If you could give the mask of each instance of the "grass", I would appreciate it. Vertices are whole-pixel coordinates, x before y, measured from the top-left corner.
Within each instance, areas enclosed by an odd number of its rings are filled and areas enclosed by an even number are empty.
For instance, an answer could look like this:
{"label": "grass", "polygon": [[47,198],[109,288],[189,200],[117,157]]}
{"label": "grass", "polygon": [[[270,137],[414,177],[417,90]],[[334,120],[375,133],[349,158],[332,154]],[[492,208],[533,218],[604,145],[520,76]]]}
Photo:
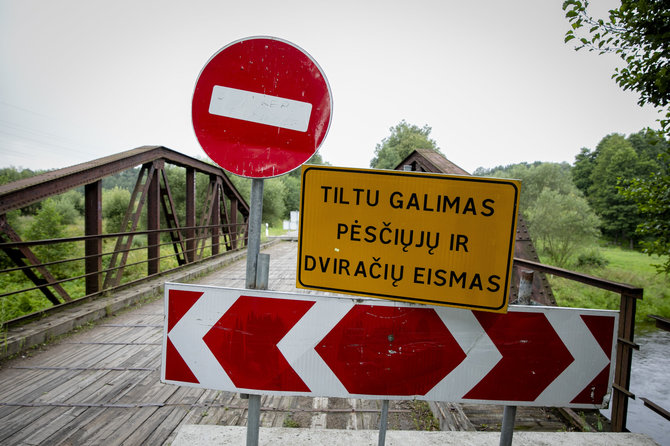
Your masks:
{"label": "grass", "polygon": [[[653,265],[660,260],[636,251],[623,249],[618,247],[605,246],[597,248],[597,254],[606,260],[604,267],[584,267],[578,268],[573,265],[567,268],[597,277],[617,282],[628,284],[645,289],[643,299],[637,302],[636,322],[643,327],[649,327],[654,324],[647,318],[648,313],[670,318],[670,276],[658,273]],[[562,306],[585,308],[618,309],[620,298],[618,294],[606,291],[558,277],[549,277],[550,283],[558,304]]]}
{"label": "grass", "polygon": [[[0,322],[2,322],[51,307],[53,305],[39,289],[9,296],[0,299]],[[125,267],[122,272],[121,283],[132,281],[146,276],[148,266],[145,262],[147,258],[147,237],[143,235],[134,236],[131,248],[141,248],[129,252]],[[35,286],[20,270],[0,274],[0,292],[5,293],[30,288]],[[84,275],[84,260],[74,262],[46,267],[58,280]],[[170,270],[178,266],[173,247],[168,244],[160,247],[160,271]],[[76,299],[85,295],[85,280],[81,278],[76,280],[63,282],[61,285],[72,298]],[[84,230],[83,218],[74,224],[65,227],[65,237],[74,237],[83,234]],[[72,250],[68,252],[67,258],[78,258],[84,256],[84,242],[71,243]],[[106,238],[103,242],[103,253],[113,252],[117,239]],[[104,255],[103,260],[103,269],[108,268],[111,259],[111,255]],[[202,253],[205,258],[211,254],[211,248],[206,247]],[[22,227],[29,224],[29,219],[25,218],[19,223]],[[207,239],[207,245],[212,242]],[[117,267],[120,261],[120,256],[117,262]],[[6,267],[13,267],[12,263]],[[221,251],[226,249],[222,246]]]}

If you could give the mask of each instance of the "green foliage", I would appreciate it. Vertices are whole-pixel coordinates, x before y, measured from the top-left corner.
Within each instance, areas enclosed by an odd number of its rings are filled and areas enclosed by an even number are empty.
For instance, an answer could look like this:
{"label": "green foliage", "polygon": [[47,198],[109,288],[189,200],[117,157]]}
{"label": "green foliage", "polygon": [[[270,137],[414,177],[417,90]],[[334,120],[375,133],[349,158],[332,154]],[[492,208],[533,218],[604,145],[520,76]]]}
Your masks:
{"label": "green foliage", "polygon": [[563,194],[556,190],[545,188],[540,194],[534,206],[528,210],[529,233],[540,243],[555,265],[562,267],[566,266],[575,252],[584,245],[593,243],[598,235],[597,229],[599,221],[584,198],[578,193]]}
{"label": "green foliage", "polygon": [[618,241],[635,240],[634,232],[640,218],[635,206],[619,194],[617,188],[618,178],[634,178],[642,168],[638,164],[639,159],[631,144],[621,135],[615,134],[604,138],[599,144],[591,175],[592,184],[589,189],[587,196],[593,208],[602,219],[602,229],[604,234]]}
{"label": "green foliage", "polygon": [[29,169],[22,169],[20,170],[14,167],[7,167],[5,168],[0,168],[0,185],[3,185],[15,181],[31,177],[44,172],[45,171],[33,171]]}
{"label": "green foliage", "polygon": [[557,266],[565,266],[585,243],[590,243],[598,234],[598,220],[581,193],[573,183],[569,163],[547,163],[537,162],[532,164],[524,163],[486,170],[478,169],[475,173],[479,175],[518,179],[522,181],[519,211],[526,219],[529,226],[529,231],[536,245],[543,247],[544,251]]}
{"label": "green foliage", "polygon": [[139,166],[136,168],[128,169],[113,175],[106,177],[102,179],[102,186],[103,190],[116,188],[125,189],[131,191],[134,189],[140,170]]}
{"label": "green foliage", "polygon": [[57,211],[61,216],[63,225],[68,225],[74,224],[79,217],[83,216],[84,210],[84,198],[82,193],[76,190],[70,190],[70,191],[52,198]]}
{"label": "green foliage", "polygon": [[284,198],[287,194],[286,187],[280,176],[276,178],[271,178],[264,181],[263,206],[263,222],[266,222],[273,226],[279,225],[284,217],[286,212],[286,208]]}
{"label": "green foliage", "polygon": [[[44,240],[61,238],[65,237],[65,229],[62,216],[59,212],[59,208],[55,200],[50,198],[43,201],[41,207],[27,231],[26,235],[29,240]],[[34,246],[32,250],[40,261],[44,263],[71,258],[73,253],[73,245],[70,243],[54,243]],[[48,267],[55,278],[64,278],[68,276],[68,268],[67,264],[59,264]]]}
{"label": "green foliage", "polygon": [[125,232],[127,228],[122,228],[123,219],[130,203],[131,192],[126,189],[122,189],[118,187],[114,187],[113,189],[103,190],[102,199],[102,212],[104,221],[105,229],[107,233]]}
{"label": "green foliage", "polygon": [[668,107],[670,100],[670,71],[668,67],[670,40],[670,4],[665,0],[622,0],[620,6],[609,11],[608,20],[593,18],[588,11],[589,5],[588,0],[567,0],[562,4],[571,28],[565,34],[565,42],[576,40],[576,50],[585,49],[603,54],[610,53],[618,55],[626,65],[616,69],[612,77],[622,89],[634,91],[639,94],[638,104],[643,105],[648,103],[658,108],[665,109],[665,120],[660,121],[666,134],[670,124],[670,111]]}
{"label": "green foliage", "polygon": [[300,209],[300,193],[301,179],[293,176],[286,175],[281,177],[284,187],[285,192],[284,199],[284,207],[285,211],[282,217],[284,219],[289,219],[291,211],[296,211]]}
{"label": "green foliage", "polygon": [[641,243],[644,253],[660,256],[662,263],[656,265],[659,272],[670,273],[670,148],[660,157],[660,163],[658,171],[645,177],[635,178],[620,188],[622,195],[629,200],[634,203],[643,219],[636,228],[636,233],[645,238]]}
{"label": "green foliage", "polygon": [[518,179],[522,181],[520,201],[520,211],[522,215],[527,216],[528,210],[534,207],[540,195],[544,189],[550,189],[563,194],[575,193],[575,189],[571,177],[569,163],[550,163],[536,162],[532,164],[523,163],[505,166],[506,167],[499,166],[489,170],[481,169],[476,170],[474,175]]}
{"label": "green foliage", "polygon": [[283,422],[283,427],[290,428],[299,428],[300,426],[299,422],[294,419],[292,413],[288,413],[290,414],[287,414]]}
{"label": "green foliage", "polygon": [[631,247],[641,238],[635,229],[642,222],[643,218],[634,203],[620,194],[620,185],[627,184],[634,179],[647,176],[658,169],[657,153],[668,144],[660,134],[647,130],[631,135],[627,138],[619,134],[611,134],[601,140],[594,151],[583,149],[576,159],[572,173],[574,182],[585,195],[591,206],[601,219],[601,229],[605,236],[620,243],[628,242]]}
{"label": "green foliage", "polygon": [[[616,282],[625,283],[644,288],[644,297],[637,302],[636,324],[649,324],[647,314],[657,314],[670,319],[670,277],[658,274],[654,267],[650,266],[647,255],[631,250],[627,250],[616,247],[597,247],[593,245],[588,251],[597,250],[599,256],[604,258],[606,265],[594,272],[592,266],[575,267],[578,271]],[[550,283],[558,304],[562,306],[584,308],[598,308],[615,310],[619,308],[620,298],[618,294],[576,282],[556,277],[550,277]]]}
{"label": "green foliage", "polygon": [[430,408],[429,404],[425,401],[413,400],[411,403],[411,417],[416,430],[429,431],[436,431],[440,430],[439,422],[435,417]]}
{"label": "green foliage", "polygon": [[440,152],[435,141],[430,138],[431,127],[425,125],[421,128],[415,125],[409,124],[403,119],[399,124],[389,129],[392,134],[388,137],[383,139],[381,143],[377,144],[375,149],[374,156],[370,163],[370,167],[380,169],[395,169],[401,161],[405,158],[413,151],[417,149],[430,149]]}
{"label": "green foliage", "polygon": [[581,269],[596,268],[601,268],[606,266],[610,262],[604,257],[603,257],[597,249],[593,249],[579,255],[577,259],[576,267]]}

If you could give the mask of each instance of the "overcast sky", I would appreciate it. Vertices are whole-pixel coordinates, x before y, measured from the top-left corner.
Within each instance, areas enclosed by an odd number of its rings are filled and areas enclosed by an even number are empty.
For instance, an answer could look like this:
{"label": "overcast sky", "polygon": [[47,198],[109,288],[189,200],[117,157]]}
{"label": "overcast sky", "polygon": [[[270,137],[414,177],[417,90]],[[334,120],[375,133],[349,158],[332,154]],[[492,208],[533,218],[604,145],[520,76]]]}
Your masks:
{"label": "overcast sky", "polygon": [[[192,0],[180,2],[129,0],[0,0],[0,165],[39,169],[63,167],[145,145],[162,145],[195,157],[207,157],[195,138],[191,122],[191,101],[195,82],[203,66],[221,47],[244,37],[262,35],[283,38],[303,48],[319,63],[330,83],[334,106],[330,131],[319,152],[325,160],[337,166],[368,167],[376,145],[403,119],[412,124],[432,126],[431,136],[449,159],[466,170],[528,161],[572,161],[582,147],[593,148],[606,135],[615,132],[628,135],[648,126],[658,128],[654,109],[638,107],[636,94],[622,91],[611,78],[617,57],[576,51],[562,42],[568,26],[560,1],[515,0],[505,1],[348,1],[268,1]],[[600,1],[605,11],[617,2]]]}

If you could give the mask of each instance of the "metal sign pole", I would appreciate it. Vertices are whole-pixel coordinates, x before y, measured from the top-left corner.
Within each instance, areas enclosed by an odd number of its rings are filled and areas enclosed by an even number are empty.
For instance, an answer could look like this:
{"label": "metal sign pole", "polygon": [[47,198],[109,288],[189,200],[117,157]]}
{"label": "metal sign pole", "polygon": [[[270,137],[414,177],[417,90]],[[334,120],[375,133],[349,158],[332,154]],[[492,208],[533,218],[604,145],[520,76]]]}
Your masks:
{"label": "metal sign pole", "polygon": [[503,416],[500,439],[500,446],[511,446],[515,421],[517,406],[505,406],[503,412]]}
{"label": "metal sign pole", "polygon": [[[264,179],[252,179],[247,248],[246,283],[246,289],[256,289],[257,285],[257,276],[258,260],[260,249],[260,241],[262,216]],[[247,446],[257,446],[259,439],[260,415],[260,395],[248,395]]]}
{"label": "metal sign pole", "polygon": [[261,227],[263,200],[264,179],[252,179],[248,230],[247,253],[246,278],[246,289],[256,289],[256,274],[260,244]]}
{"label": "metal sign pole", "polygon": [[378,446],[385,446],[385,440],[387,428],[388,420],[389,400],[382,400],[382,407],[380,423],[378,442]]}

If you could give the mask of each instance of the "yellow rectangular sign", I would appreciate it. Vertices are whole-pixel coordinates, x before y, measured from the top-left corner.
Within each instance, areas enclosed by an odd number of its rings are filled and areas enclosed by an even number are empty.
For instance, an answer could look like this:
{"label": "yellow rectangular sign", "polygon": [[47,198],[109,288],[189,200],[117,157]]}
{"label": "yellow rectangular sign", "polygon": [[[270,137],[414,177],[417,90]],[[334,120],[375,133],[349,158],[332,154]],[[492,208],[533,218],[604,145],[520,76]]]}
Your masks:
{"label": "yellow rectangular sign", "polygon": [[507,311],[515,238],[520,182],[515,180],[383,170],[354,169],[303,165],[297,276],[297,287],[420,303],[450,306],[503,313]]}

